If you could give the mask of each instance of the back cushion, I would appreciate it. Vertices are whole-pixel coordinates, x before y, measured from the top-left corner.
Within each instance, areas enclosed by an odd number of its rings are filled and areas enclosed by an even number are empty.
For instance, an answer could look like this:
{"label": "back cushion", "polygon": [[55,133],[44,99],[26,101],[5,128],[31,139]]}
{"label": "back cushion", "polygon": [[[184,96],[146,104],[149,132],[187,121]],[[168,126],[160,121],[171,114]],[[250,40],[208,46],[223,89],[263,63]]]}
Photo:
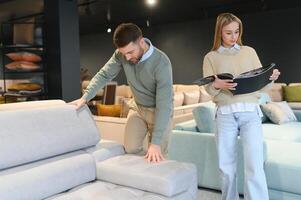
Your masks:
{"label": "back cushion", "polygon": [[283,101],[283,97],[282,86],[286,86],[286,84],[284,83],[274,83],[270,88],[266,89],[266,91],[270,97],[271,97],[272,101],[278,102]]}
{"label": "back cushion", "polygon": [[175,92],[173,97],[173,101],[174,107],[178,107],[183,105],[184,100],[184,96],[183,92]]}
{"label": "back cushion", "polygon": [[48,108],[42,107],[37,108],[12,111],[0,111],[0,118],[1,123],[0,130],[0,169],[6,168],[42,159],[88,147],[97,144],[99,140],[99,135],[97,127],[87,106],[77,111],[74,106],[68,105],[59,105]]}
{"label": "back cushion", "polygon": [[184,95],[184,103],[183,101],[184,105],[186,105],[195,104],[199,102],[200,94],[201,93],[197,90],[198,91],[184,92],[183,91]]}

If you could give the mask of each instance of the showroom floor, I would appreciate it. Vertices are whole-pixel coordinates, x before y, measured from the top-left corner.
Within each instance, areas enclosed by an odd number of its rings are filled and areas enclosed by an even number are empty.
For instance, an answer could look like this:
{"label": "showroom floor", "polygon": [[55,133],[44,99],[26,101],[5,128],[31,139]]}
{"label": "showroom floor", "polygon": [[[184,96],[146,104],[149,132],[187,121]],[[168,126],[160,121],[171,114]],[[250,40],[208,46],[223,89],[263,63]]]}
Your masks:
{"label": "showroom floor", "polygon": [[[198,194],[198,200],[220,200],[221,198],[221,193],[219,191],[211,190],[200,188]],[[240,199],[241,200],[243,200],[242,196]]]}

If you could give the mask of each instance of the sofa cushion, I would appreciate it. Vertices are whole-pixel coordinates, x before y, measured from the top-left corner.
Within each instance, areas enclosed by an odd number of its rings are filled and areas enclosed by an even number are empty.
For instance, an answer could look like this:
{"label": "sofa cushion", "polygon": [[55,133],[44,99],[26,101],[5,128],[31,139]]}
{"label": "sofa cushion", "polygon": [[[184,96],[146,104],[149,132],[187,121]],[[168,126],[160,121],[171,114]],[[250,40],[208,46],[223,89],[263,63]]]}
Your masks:
{"label": "sofa cushion", "polygon": [[198,128],[199,132],[214,133],[215,131],[215,119],[214,121],[215,115],[215,104],[211,101],[209,102],[203,103],[203,104],[193,110],[193,115]]}
{"label": "sofa cushion", "polygon": [[101,180],[106,181],[117,184],[137,188],[142,190],[164,195],[170,197],[188,190],[191,186],[191,185],[195,184],[196,189],[196,182],[193,181],[196,179],[196,169],[194,165],[185,163],[181,163],[174,161],[169,160],[163,161],[159,163],[148,163],[144,158],[140,156],[130,155],[126,155],[122,156],[119,156],[97,163],[97,178]]}
{"label": "sofa cushion", "polygon": [[0,118],[1,123],[0,130],[0,169],[6,168],[50,157],[88,147],[97,144],[99,140],[99,135],[98,130],[90,112],[86,106],[79,110],[76,110],[74,105],[59,105],[48,108],[42,107],[22,110],[10,111],[0,111]]}
{"label": "sofa cushion", "polygon": [[301,85],[297,85],[295,86],[283,86],[283,90],[284,100],[288,102],[301,102]]}
{"label": "sofa cushion", "polygon": [[292,110],[285,101],[281,101],[283,102],[270,102],[266,104],[261,105],[261,107],[264,113],[273,123],[280,124],[287,123],[285,122],[297,121],[297,119]]}
{"label": "sofa cushion", "polygon": [[[260,92],[259,105],[263,105],[268,103],[271,102],[271,99],[269,95],[265,92]],[[268,119],[267,115],[263,112],[262,111],[263,116],[261,118],[262,122],[267,122],[268,120]]]}
{"label": "sofa cushion", "polygon": [[288,122],[290,123],[285,123],[280,125],[271,123],[263,123],[262,128],[263,126],[263,134],[265,139],[272,140],[278,140],[285,141],[300,142],[301,144],[301,122]]}
{"label": "sofa cushion", "polygon": [[174,107],[178,107],[183,105],[184,101],[184,96],[183,92],[175,92],[173,97],[173,101]]}
{"label": "sofa cushion", "polygon": [[283,101],[283,96],[282,87],[287,85],[284,83],[273,83],[275,84],[271,84],[273,85],[267,89],[267,93],[268,93],[272,100],[273,101],[278,102]]}
{"label": "sofa cushion", "polygon": [[5,170],[0,171],[0,194],[1,200],[39,199],[43,199],[90,181],[95,180],[96,176],[95,161],[90,155],[82,151],[78,151],[47,159]]}
{"label": "sofa cushion", "polygon": [[0,111],[15,111],[20,109],[24,110],[25,109],[31,109],[39,107],[50,107],[59,105],[63,105],[66,103],[62,100],[41,100],[39,101],[31,101],[25,102],[13,103],[0,105]]}
{"label": "sofa cushion", "polygon": [[102,139],[98,144],[92,147],[83,150],[90,154],[94,157],[95,161],[102,161],[110,158],[113,157],[125,154],[124,147],[120,144],[116,142],[108,140],[104,140]]}
{"label": "sofa cushion", "polygon": [[205,90],[204,86],[200,86],[200,95],[199,102],[202,103],[200,102],[205,102],[213,100],[213,97]]}
{"label": "sofa cushion", "polygon": [[200,92],[198,91],[193,91],[189,92],[183,92],[184,96],[184,105],[186,105],[197,104],[199,101],[200,96]]}
{"label": "sofa cushion", "polygon": [[288,102],[288,104],[292,109],[297,110],[301,110],[301,102]]}
{"label": "sofa cushion", "polygon": [[116,92],[116,96],[122,96],[126,98],[131,98],[132,96],[132,92],[129,86],[127,85],[119,85],[118,87],[117,85]]}
{"label": "sofa cushion", "polygon": [[94,181],[96,182],[89,183],[82,185],[64,193],[59,194],[44,200],[196,200],[196,195],[188,191],[180,194],[173,197],[168,197],[157,194],[151,193],[133,188],[123,186],[110,183],[103,181]]}
{"label": "sofa cushion", "polygon": [[106,105],[98,103],[96,105],[97,111],[97,115],[99,116],[103,116],[120,117],[121,115],[121,106],[120,104],[110,105]]}
{"label": "sofa cushion", "polygon": [[301,186],[300,188],[301,182],[301,158],[297,152],[301,152],[301,144],[299,143],[288,142],[280,141],[267,141],[267,151],[268,155],[267,159],[265,163],[265,171],[268,185],[269,189],[279,190],[281,191],[299,194],[301,193]]}

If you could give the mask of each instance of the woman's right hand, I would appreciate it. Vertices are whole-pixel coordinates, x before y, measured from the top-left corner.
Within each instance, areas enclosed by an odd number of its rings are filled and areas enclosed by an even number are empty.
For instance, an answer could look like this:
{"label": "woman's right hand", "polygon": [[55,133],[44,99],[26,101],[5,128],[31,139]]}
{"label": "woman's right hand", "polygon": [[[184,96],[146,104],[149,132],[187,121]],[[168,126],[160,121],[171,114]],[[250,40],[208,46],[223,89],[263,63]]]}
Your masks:
{"label": "woman's right hand", "polygon": [[233,80],[231,79],[219,79],[215,74],[215,79],[213,83],[212,84],[213,87],[217,89],[224,89],[235,90],[235,88],[237,85],[237,83],[233,83]]}

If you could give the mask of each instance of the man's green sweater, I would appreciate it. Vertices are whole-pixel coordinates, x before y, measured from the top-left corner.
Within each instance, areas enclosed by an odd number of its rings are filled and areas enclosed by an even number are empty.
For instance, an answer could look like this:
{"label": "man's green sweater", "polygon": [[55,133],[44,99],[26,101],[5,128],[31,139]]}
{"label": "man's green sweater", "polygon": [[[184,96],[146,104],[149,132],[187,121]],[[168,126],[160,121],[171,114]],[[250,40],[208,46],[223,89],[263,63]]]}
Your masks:
{"label": "man's green sweater", "polygon": [[107,82],[111,81],[119,72],[123,68],[127,78],[127,81],[132,91],[136,104],[146,107],[155,108],[155,123],[151,143],[159,145],[172,115],[173,105],[173,90],[172,69],[170,61],[166,54],[154,47],[154,50],[150,57],[143,61],[137,64],[133,64],[127,61],[121,53],[117,49],[110,59],[98,73],[94,76],[86,90],[83,98],[88,101],[94,97],[97,91],[105,86]]}

